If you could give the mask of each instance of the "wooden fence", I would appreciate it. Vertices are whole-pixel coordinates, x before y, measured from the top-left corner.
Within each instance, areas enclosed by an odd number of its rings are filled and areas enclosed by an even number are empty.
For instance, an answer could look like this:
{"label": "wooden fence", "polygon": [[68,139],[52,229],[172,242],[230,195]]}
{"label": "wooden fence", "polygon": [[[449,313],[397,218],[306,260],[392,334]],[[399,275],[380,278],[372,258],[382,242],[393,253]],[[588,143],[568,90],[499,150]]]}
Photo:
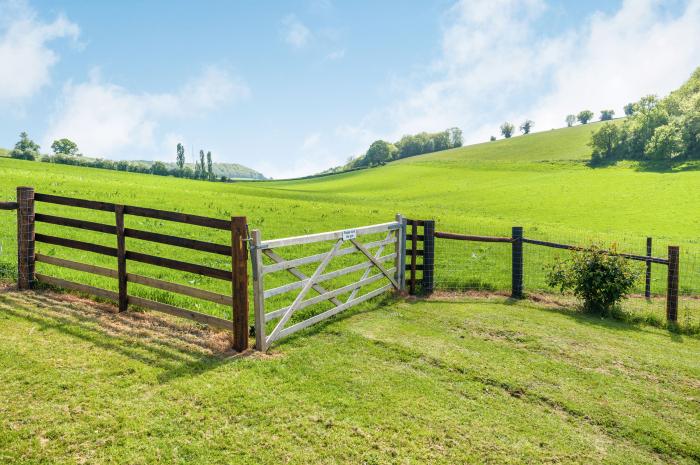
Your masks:
{"label": "wooden fence", "polygon": [[[469,235],[438,231],[434,233],[434,238],[453,240],[498,243],[510,244],[512,261],[511,294],[512,298],[522,298],[524,291],[524,261],[523,244],[530,244],[545,247],[576,251],[587,250],[583,247],[540,240],[524,237],[522,227],[515,226],[512,230],[510,237],[502,237]],[[601,251],[604,253],[646,263],[645,282],[645,296],[650,298],[651,270],[651,264],[658,264],[667,266],[666,315],[669,322],[677,322],[678,306],[679,274],[679,246],[668,246],[668,254],[667,258],[652,257],[651,238],[647,238],[646,255],[640,255],[607,251]]]}
{"label": "wooden fence", "polygon": [[[117,301],[120,312],[125,311],[130,304],[189,319],[219,328],[233,331],[234,348],[239,351],[247,349],[249,329],[248,319],[247,234],[246,218],[242,216],[226,220],[155,209],[37,193],[30,187],[17,187],[17,201],[0,204],[2,209],[17,209],[18,243],[18,288],[30,289],[36,281]],[[231,243],[225,245],[124,227],[124,218],[126,214],[230,231]],[[152,255],[127,249],[126,237],[231,257],[231,271]],[[231,294],[227,295],[127,272],[128,261],[133,261],[210,277],[231,282]],[[129,282],[212,302],[232,307],[232,321],[128,294]],[[43,263],[116,279],[118,283],[118,292],[103,289],[35,272],[35,262]],[[36,243],[50,244],[109,256],[116,258],[116,269],[106,268],[35,252]],[[98,232],[115,236],[115,248],[51,235],[35,233],[35,223],[43,223]],[[40,202],[114,213],[114,224],[106,224],[34,212],[35,202]]]}
{"label": "wooden fence", "polygon": [[[433,293],[434,283],[434,232],[435,224],[433,220],[426,220],[404,219],[404,223],[406,232],[406,244],[405,271],[409,273],[406,279],[406,284],[410,295],[415,295],[419,293],[428,294]],[[421,280],[417,279],[419,270],[421,275]]]}
{"label": "wooden fence", "polygon": [[[252,231],[251,253],[253,268],[256,348],[265,352],[274,341],[314,324],[388,291],[403,289],[405,278],[403,270],[405,228],[401,216],[397,215],[397,222],[360,227],[353,229],[263,241],[259,230]],[[287,259],[274,251],[279,248],[317,243],[333,241],[329,251],[293,259]],[[289,326],[285,326],[296,311],[329,300],[335,307]],[[360,252],[365,260],[361,263],[324,273],[332,258]],[[292,275],[297,281],[266,290],[264,277],[274,272],[286,272]],[[268,312],[265,307],[267,298],[299,290],[291,304]],[[358,280],[333,290],[326,289],[319,283],[362,271],[362,277]],[[386,232],[386,238],[363,244],[359,238],[371,234],[380,234]],[[388,283],[357,297],[361,288],[380,281]],[[320,263],[310,276],[302,272],[299,266]],[[278,320],[270,334],[266,334],[267,322]],[[383,255],[384,249],[392,244],[395,248],[394,252]],[[264,266],[263,255],[274,263]],[[390,260],[394,262],[393,268],[387,268],[384,263]],[[304,299],[311,290],[319,295]],[[344,303],[338,296],[349,293]],[[370,276],[371,270],[378,270],[376,274]],[[347,242],[351,247],[340,248]],[[375,254],[369,251],[377,248]]]}

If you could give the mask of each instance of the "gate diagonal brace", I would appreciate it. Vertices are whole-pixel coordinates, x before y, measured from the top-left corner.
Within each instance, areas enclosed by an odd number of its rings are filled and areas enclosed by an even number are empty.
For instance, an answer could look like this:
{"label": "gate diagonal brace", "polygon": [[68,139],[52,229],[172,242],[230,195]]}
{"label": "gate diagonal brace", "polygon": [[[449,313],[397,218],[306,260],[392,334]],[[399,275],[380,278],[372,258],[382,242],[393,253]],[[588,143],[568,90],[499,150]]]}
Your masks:
{"label": "gate diagonal brace", "polygon": [[[375,253],[375,258],[378,260],[385,248],[385,246],[383,243]],[[360,289],[361,288],[356,288],[348,297],[346,303],[351,301],[356,296]],[[372,270],[372,267],[366,269],[360,281],[364,280],[368,277]],[[388,240],[392,235],[394,231],[389,231],[385,239]]]}
{"label": "gate diagonal brace", "polygon": [[[283,257],[274,252],[270,249],[262,250],[264,254],[277,263],[280,263],[286,261]],[[287,269],[288,272],[297,278],[301,281],[308,279],[308,276],[295,267],[292,267]],[[313,284],[311,288],[320,294],[328,292],[324,287],[318,284]],[[333,304],[337,306],[343,303],[338,299],[334,297],[329,299]]]}
{"label": "gate diagonal brace", "polygon": [[351,243],[367,257],[389,280],[396,290],[400,288],[394,278],[382,265],[365,247],[354,239],[350,239]]}
{"label": "gate diagonal brace", "polygon": [[292,304],[287,311],[282,317],[272,332],[267,338],[266,344],[269,344],[274,341],[287,322],[292,316],[303,299],[315,283],[318,278],[323,272],[343,242],[342,238],[337,241],[329,252],[324,258],[308,281],[297,296]]}

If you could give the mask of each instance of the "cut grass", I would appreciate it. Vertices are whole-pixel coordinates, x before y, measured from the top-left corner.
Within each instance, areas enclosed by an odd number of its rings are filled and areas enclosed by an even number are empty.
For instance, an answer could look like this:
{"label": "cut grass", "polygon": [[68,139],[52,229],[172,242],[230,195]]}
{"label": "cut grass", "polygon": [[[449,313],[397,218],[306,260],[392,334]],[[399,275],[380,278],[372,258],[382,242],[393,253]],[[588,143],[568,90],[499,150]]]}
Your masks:
{"label": "cut grass", "polygon": [[700,458],[700,407],[700,340],[556,308],[498,298],[486,300],[386,302],[384,306],[365,307],[293,336],[268,354],[231,358],[217,351],[218,340],[153,316],[106,314],[92,302],[46,293],[0,292],[0,366],[0,463],[189,463],[445,463],[696,463]]}

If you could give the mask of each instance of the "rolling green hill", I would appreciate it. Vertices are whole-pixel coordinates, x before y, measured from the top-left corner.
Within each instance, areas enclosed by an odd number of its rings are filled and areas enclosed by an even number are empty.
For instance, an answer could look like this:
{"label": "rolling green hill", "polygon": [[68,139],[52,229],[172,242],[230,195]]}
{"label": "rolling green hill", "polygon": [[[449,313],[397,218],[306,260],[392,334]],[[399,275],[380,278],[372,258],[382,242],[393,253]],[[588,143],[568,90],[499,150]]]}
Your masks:
{"label": "rolling green hill", "polygon": [[[681,287],[684,292],[700,292],[700,255],[697,232],[700,228],[697,206],[700,202],[700,171],[654,172],[629,163],[596,170],[587,166],[588,137],[595,124],[543,132],[405,159],[376,168],[310,179],[223,184],[15,160],[0,158],[0,198],[13,199],[16,185],[30,185],[43,192],[175,210],[219,217],[246,215],[252,228],[260,228],[267,239],[389,221],[399,212],[411,218],[436,219],[438,230],[487,235],[509,235],[511,226],[522,225],[528,237],[577,244],[595,240],[608,244],[615,241],[624,252],[643,253],[645,236],[654,236],[656,256],[665,256],[668,243],[682,246]],[[437,247],[437,283],[446,287],[504,289],[509,284],[509,250],[501,245],[472,244],[441,241]],[[545,289],[545,268],[557,251],[526,247],[526,290]],[[4,247],[0,260],[9,269],[14,261],[14,222],[3,220],[0,237]],[[178,249],[144,243],[142,251],[180,258],[200,259]],[[654,267],[652,288],[660,294],[665,289],[664,272]],[[87,253],[70,251],[76,259],[94,260],[111,267],[110,258],[87,257]],[[77,236],[110,245],[109,239],[97,233],[80,232]],[[113,218],[76,210],[79,217],[112,223]],[[202,279],[203,286],[226,293],[224,284]],[[115,287],[111,280],[74,275],[70,278],[95,280],[107,287]],[[206,239],[226,243],[228,239],[225,233],[214,232]],[[223,257],[206,258],[211,266],[229,266]],[[197,232],[175,225],[169,230],[193,237]],[[202,303],[202,309],[217,312],[221,310]],[[43,211],[62,211],[43,204]],[[57,228],[40,225],[47,232]],[[161,277],[167,278],[169,272],[161,271]],[[60,234],[72,233],[64,227]],[[66,252],[52,247],[57,254]]]}

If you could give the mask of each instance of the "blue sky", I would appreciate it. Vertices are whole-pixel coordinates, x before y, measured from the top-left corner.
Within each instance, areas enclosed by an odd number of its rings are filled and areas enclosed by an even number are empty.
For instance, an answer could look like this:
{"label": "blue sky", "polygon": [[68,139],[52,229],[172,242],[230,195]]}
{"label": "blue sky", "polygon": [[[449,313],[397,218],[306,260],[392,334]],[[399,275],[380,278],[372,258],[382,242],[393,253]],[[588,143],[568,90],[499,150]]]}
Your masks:
{"label": "blue sky", "polygon": [[86,155],[123,159],[174,159],[176,142],[183,142],[187,148],[211,150],[216,160],[243,163],[276,178],[315,173],[359,154],[376,138],[394,140],[406,133],[461,127],[467,142],[480,142],[497,133],[500,122],[534,119],[536,131],[562,126],[565,114],[585,109],[614,108],[619,115],[624,104],[648,93],[665,94],[678,85],[700,64],[700,0],[587,1],[503,0],[347,2],[316,0],[285,2],[138,2],[0,1],[0,146],[10,147],[24,129],[47,150],[53,138],[67,137],[75,140]]}

